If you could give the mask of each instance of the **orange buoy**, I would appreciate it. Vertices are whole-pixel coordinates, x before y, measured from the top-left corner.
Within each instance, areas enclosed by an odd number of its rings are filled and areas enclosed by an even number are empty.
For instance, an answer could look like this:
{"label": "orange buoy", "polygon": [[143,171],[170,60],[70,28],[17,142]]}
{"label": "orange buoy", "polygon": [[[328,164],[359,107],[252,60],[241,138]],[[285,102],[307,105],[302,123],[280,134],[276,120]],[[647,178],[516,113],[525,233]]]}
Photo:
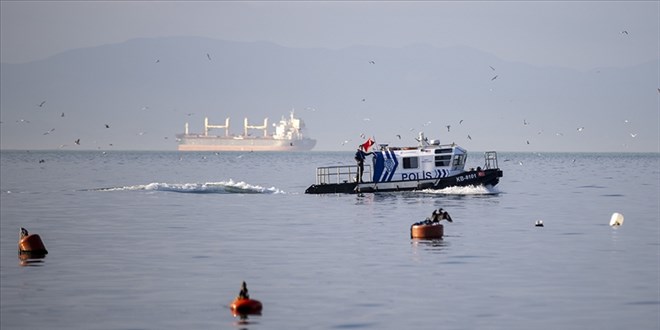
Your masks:
{"label": "orange buoy", "polygon": [[21,228],[20,237],[18,244],[19,253],[30,253],[40,255],[44,255],[48,253],[39,235],[35,234],[29,234],[25,228]]}
{"label": "orange buoy", "polygon": [[238,314],[259,314],[262,309],[262,303],[257,300],[251,299],[245,299],[237,298],[232,302],[231,307],[232,311]]}
{"label": "orange buoy", "polygon": [[230,305],[232,311],[236,314],[260,314],[262,308],[262,304],[259,300],[250,299],[245,281],[243,281],[239,294],[234,301]]}
{"label": "orange buoy", "polygon": [[444,232],[443,227],[440,223],[440,221],[445,220],[449,222],[454,222],[448,212],[441,208],[433,211],[431,217],[427,217],[426,220],[415,223],[411,226],[411,238],[428,239],[437,239],[442,238]]}
{"label": "orange buoy", "polygon": [[442,238],[443,234],[443,225],[436,223],[424,224],[426,223],[416,224],[411,225],[411,238],[426,239],[437,239]]}

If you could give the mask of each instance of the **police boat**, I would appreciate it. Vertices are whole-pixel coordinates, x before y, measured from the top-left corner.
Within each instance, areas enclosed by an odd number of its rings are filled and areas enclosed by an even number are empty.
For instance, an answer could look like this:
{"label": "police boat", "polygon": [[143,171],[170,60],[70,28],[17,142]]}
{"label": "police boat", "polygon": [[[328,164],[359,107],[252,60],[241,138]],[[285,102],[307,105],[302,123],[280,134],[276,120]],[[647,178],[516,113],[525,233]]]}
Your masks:
{"label": "police boat", "polygon": [[380,144],[377,150],[372,151],[372,164],[364,164],[363,182],[359,182],[357,165],[346,165],[318,167],[316,171],[316,183],[310,186],[305,190],[305,194],[318,194],[341,193],[352,194],[376,192],[435,190],[456,186],[496,186],[503,175],[502,170],[498,168],[497,155],[495,151],[488,151],[484,153],[484,166],[465,170],[467,151],[456,144],[443,145],[437,140],[427,140],[422,132],[417,139],[419,145],[411,147],[394,147],[384,144]]}

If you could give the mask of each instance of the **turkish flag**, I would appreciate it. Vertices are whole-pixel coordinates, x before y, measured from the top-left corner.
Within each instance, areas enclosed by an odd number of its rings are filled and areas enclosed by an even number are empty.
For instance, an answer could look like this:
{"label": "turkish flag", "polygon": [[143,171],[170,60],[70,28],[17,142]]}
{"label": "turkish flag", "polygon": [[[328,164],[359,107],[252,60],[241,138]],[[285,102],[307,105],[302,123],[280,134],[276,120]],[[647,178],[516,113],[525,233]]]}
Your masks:
{"label": "turkish flag", "polygon": [[362,144],[363,149],[368,152],[369,148],[373,145],[374,145],[375,141],[374,142],[373,138],[369,138],[366,142]]}

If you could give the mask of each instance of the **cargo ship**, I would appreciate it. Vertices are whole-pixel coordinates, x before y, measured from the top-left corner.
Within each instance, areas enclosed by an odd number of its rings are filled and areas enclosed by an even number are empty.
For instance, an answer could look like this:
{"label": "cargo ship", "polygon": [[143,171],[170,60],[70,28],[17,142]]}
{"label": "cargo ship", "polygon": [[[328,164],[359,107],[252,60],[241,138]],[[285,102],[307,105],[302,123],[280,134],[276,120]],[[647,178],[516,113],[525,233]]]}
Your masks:
{"label": "cargo ship", "polygon": [[[306,137],[304,121],[294,116],[294,110],[287,119],[284,115],[278,124],[273,124],[275,131],[271,134],[268,130],[268,118],[264,119],[263,125],[250,125],[247,118],[244,119],[243,134],[230,134],[230,118],[226,118],[224,125],[217,125],[209,124],[209,119],[205,116],[203,133],[189,133],[188,123],[185,124],[184,133],[176,135],[179,151],[310,151],[316,144],[316,140]],[[212,129],[224,129],[224,134],[220,135],[210,133]]]}

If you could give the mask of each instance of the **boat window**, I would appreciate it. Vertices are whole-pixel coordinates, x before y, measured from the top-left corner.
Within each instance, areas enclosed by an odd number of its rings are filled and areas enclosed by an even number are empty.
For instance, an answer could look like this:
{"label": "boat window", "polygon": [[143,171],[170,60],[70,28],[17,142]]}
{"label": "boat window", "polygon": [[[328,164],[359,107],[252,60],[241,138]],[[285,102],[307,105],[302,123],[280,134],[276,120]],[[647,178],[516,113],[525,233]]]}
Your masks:
{"label": "boat window", "polygon": [[403,160],[403,168],[406,169],[413,168],[417,168],[419,167],[418,162],[418,157],[404,157]]}
{"label": "boat window", "polygon": [[443,148],[439,149],[436,149],[435,152],[437,154],[451,154],[453,151],[453,149],[449,148]]}
{"label": "boat window", "polygon": [[464,156],[466,155],[456,155],[453,162],[453,166],[460,166],[464,165],[466,157]]}
{"label": "boat window", "polygon": [[451,159],[452,155],[438,155],[440,156],[435,156],[435,166],[438,167],[449,166],[450,164]]}

